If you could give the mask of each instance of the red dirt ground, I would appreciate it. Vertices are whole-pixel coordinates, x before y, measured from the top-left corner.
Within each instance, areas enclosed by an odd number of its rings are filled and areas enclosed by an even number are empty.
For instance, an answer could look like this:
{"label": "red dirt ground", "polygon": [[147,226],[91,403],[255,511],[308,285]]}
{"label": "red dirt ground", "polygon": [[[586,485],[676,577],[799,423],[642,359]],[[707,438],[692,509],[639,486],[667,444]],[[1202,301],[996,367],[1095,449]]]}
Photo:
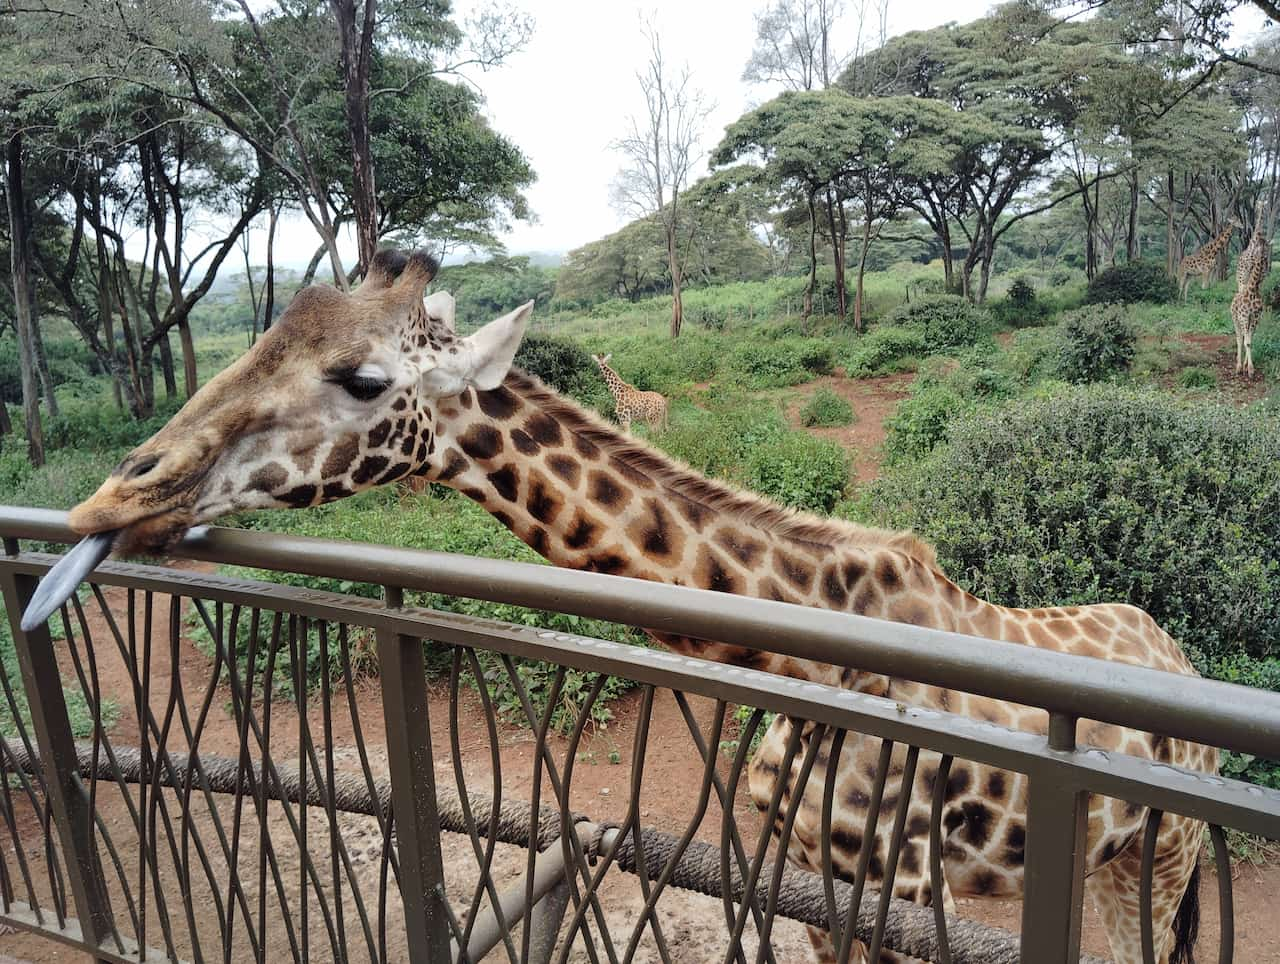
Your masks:
{"label": "red dirt ground", "polygon": [[853,425],[827,428],[812,427],[805,429],[815,435],[833,440],[847,448],[853,457],[853,476],[859,483],[870,481],[878,475],[882,457],[881,447],[886,436],[885,422],[894,412],[900,402],[910,394],[910,386],[916,376],[912,372],[867,378],[853,379],[837,374],[820,378],[799,387],[799,396],[787,407],[788,420],[794,425],[800,427],[798,411],[812,394],[825,387],[851,403],[856,417]]}

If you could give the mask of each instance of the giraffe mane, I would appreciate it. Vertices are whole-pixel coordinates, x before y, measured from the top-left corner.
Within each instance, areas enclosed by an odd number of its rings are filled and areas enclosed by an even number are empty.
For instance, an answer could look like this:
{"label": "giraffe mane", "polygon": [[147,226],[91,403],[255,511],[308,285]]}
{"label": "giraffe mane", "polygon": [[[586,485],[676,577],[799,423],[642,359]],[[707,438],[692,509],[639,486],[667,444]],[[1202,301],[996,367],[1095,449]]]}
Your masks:
{"label": "giraffe mane", "polygon": [[551,416],[567,431],[584,439],[633,471],[641,474],[693,502],[788,539],[823,546],[881,547],[902,553],[931,568],[938,569],[935,548],[910,531],[868,527],[847,520],[831,519],[781,506],[772,501],[719,480],[708,478],[676,459],[643,443],[622,437],[614,426],[544,384],[539,378],[512,367],[504,383],[507,388]]}

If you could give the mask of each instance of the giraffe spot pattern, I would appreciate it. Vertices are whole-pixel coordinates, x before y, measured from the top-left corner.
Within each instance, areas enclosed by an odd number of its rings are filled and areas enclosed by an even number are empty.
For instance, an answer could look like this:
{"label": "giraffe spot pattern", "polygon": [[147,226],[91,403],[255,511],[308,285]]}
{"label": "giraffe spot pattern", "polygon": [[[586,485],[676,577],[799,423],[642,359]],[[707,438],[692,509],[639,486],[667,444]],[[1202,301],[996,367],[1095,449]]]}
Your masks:
{"label": "giraffe spot pattern", "polygon": [[489,425],[479,424],[473,426],[465,432],[459,440],[459,445],[464,453],[476,460],[487,460],[502,452],[504,445],[502,434],[496,429]]}
{"label": "giraffe spot pattern", "polygon": [[258,491],[266,493],[270,493],[283,486],[288,480],[288,472],[283,466],[275,462],[271,462],[259,467],[250,475],[247,487],[249,491]]}
{"label": "giraffe spot pattern", "polygon": [[578,462],[570,456],[554,454],[547,459],[547,464],[550,471],[572,488],[576,489],[581,476],[581,468]]}

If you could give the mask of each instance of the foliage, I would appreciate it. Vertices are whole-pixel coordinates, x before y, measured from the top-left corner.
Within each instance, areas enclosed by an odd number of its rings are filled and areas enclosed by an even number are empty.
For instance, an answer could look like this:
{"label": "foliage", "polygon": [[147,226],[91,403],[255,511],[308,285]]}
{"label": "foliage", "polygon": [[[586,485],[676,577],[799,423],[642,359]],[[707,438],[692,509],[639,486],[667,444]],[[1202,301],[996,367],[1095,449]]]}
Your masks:
{"label": "foliage", "polygon": [[815,392],[800,410],[800,418],[803,425],[813,427],[829,427],[849,425],[854,421],[855,416],[852,405],[848,401],[827,388],[822,388]]}
{"label": "foliage", "polygon": [[784,435],[774,446],[754,448],[748,455],[744,469],[744,482],[750,488],[786,506],[821,513],[829,513],[842,498],[849,481],[850,460],[847,452],[837,443],[803,433],[791,432]]}
{"label": "foliage", "polygon": [[1166,303],[1175,299],[1178,293],[1176,282],[1167,275],[1164,264],[1147,260],[1135,260],[1110,267],[1099,273],[1089,284],[1085,302],[1092,304],[1148,302]]}
{"label": "foliage", "polygon": [[[50,338],[46,336],[44,343],[50,376],[55,387],[71,387],[84,382],[86,378],[100,370],[96,359],[82,343],[65,338]],[[17,342],[10,334],[0,340],[0,403],[20,404],[22,400],[20,366]]]}
{"label": "foliage", "polygon": [[478,261],[444,267],[434,282],[434,289],[449,291],[455,299],[456,322],[460,332],[480,326],[530,301],[534,302],[536,311],[544,309],[554,295],[555,271],[531,264],[528,257],[495,256],[486,261]]}
{"label": "foliage", "polygon": [[753,339],[740,344],[727,359],[730,372],[745,384],[755,388],[782,387],[808,381],[815,375],[830,373],[832,363],[831,347],[806,339],[789,339],[784,341],[764,342]]}
{"label": "foliage", "polygon": [[1086,306],[1066,313],[1060,319],[1055,373],[1064,380],[1079,383],[1102,381],[1128,371],[1132,366],[1136,351],[1137,333],[1120,306],[1112,304]]}
{"label": "foliage", "polygon": [[560,393],[576,399],[586,405],[602,405],[609,400],[609,394],[597,366],[588,353],[575,342],[550,336],[531,334],[525,337],[515,355],[514,365],[539,378]]}
{"label": "foliage", "polygon": [[886,325],[905,327],[920,332],[928,349],[934,351],[973,344],[980,337],[985,321],[984,313],[961,297],[950,295],[933,295],[903,304],[889,314],[884,321]]}
{"label": "foliage", "polygon": [[1178,377],[1178,383],[1180,387],[1192,390],[1211,390],[1217,387],[1217,376],[1213,369],[1202,366],[1191,366],[1182,370]]}
{"label": "foliage", "polygon": [[913,462],[923,458],[945,439],[952,421],[965,407],[965,400],[955,391],[946,385],[931,383],[918,386],[910,397],[901,402],[891,418],[886,421],[887,436],[884,445],[886,460],[889,464]]}
{"label": "foliage", "polygon": [[1012,282],[1004,299],[992,305],[991,312],[999,324],[1015,327],[1025,327],[1037,324],[1047,316],[1050,310],[1048,305],[1040,301],[1032,284],[1024,278],[1020,277]]}
{"label": "foliage", "polygon": [[978,595],[1006,605],[1032,606],[1127,601],[1147,610],[1170,633],[1212,661],[1243,652],[1261,660],[1279,655],[1280,623],[1280,436],[1271,417],[1207,403],[1187,403],[1153,392],[1094,386],[978,410],[951,426],[947,443],[921,464],[904,464],[875,486],[871,513],[885,523],[915,528],[936,543],[948,571]]}
{"label": "foliage", "polygon": [[929,349],[923,332],[918,329],[888,325],[876,327],[856,342],[843,357],[844,370],[851,378],[884,373],[914,367],[914,359],[929,354]]}

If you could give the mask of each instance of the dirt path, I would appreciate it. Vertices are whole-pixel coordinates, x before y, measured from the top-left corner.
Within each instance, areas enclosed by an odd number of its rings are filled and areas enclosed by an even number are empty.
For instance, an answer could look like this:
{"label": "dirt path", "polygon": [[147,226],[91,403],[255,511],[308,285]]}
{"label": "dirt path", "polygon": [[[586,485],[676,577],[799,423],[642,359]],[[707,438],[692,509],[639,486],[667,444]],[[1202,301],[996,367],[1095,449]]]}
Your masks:
{"label": "dirt path", "polygon": [[853,379],[839,374],[825,376],[798,387],[798,396],[787,405],[787,416],[792,425],[802,428],[799,417],[800,409],[816,391],[826,388],[848,401],[853,407],[855,420],[852,425],[836,427],[804,427],[812,434],[836,441],[850,451],[853,461],[853,476],[860,484],[878,477],[883,454],[882,447],[886,434],[885,422],[894,414],[900,402],[910,394],[910,387],[915,378],[914,373],[901,373],[874,377]]}
{"label": "dirt path", "polygon": [[1180,335],[1180,340],[1192,349],[1195,353],[1166,378],[1165,388],[1176,386],[1176,377],[1183,368],[1198,364],[1211,368],[1216,373],[1217,387],[1215,393],[1233,404],[1244,405],[1258,401],[1266,396],[1270,387],[1259,371],[1252,380],[1238,374],[1235,369],[1235,339],[1233,335],[1188,333]]}

